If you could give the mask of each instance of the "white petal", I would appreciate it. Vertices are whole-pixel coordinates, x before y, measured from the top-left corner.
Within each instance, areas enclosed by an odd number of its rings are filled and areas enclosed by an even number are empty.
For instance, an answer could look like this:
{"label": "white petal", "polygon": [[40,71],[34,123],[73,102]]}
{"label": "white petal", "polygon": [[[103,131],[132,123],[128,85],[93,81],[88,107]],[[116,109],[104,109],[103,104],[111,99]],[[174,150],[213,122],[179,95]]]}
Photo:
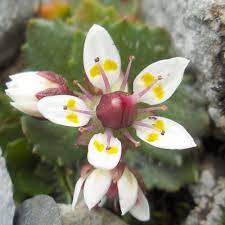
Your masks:
{"label": "white petal", "polygon": [[146,221],[150,220],[150,210],[149,206],[148,201],[145,196],[142,190],[139,187],[138,194],[138,198],[136,203],[133,208],[129,211],[133,217],[134,216],[137,219],[141,221]]}
{"label": "white petal", "polygon": [[[171,120],[163,117],[151,117],[153,118],[148,118],[141,121],[141,122],[149,125],[153,127],[152,128],[148,128],[135,125],[137,136],[144,141],[154,146],[159,148],[172,149],[184,149],[196,147],[196,145],[193,139],[190,134],[186,131],[184,127],[174,121]],[[163,136],[163,131],[165,132]]]}
{"label": "white petal", "polygon": [[91,139],[88,146],[88,160],[90,164],[97,168],[106,169],[112,169],[117,166],[120,160],[122,151],[121,143],[117,138],[113,137],[111,137],[110,144],[110,149],[107,150],[107,136],[108,135],[99,133],[100,134],[95,134]]}
{"label": "white petal", "polygon": [[84,182],[86,178],[86,176],[84,177],[80,177],[77,182],[75,186],[73,198],[72,205],[72,209],[75,209],[76,206],[81,194],[81,190],[83,186]]}
{"label": "white petal", "polygon": [[33,90],[34,93],[35,91],[35,94],[40,91],[50,88],[54,88],[58,87],[58,84],[51,81],[41,76],[37,75],[38,72],[22,72],[24,73],[20,73],[13,75],[9,76],[12,81],[11,80],[10,85],[14,87],[21,88],[24,90],[28,89]]}
{"label": "white petal", "polygon": [[101,75],[99,72],[98,67],[96,67],[95,60],[98,57],[103,68],[108,78],[110,85],[116,82],[120,75],[121,66],[121,62],[119,53],[110,35],[104,28],[100,26],[95,24],[90,29],[87,34],[84,46],[83,59],[85,71],[91,83],[95,86],[105,91],[105,86]]}
{"label": "white petal", "polygon": [[12,88],[16,87],[16,86],[13,81],[10,81],[6,83],[6,87],[8,88]]}
{"label": "white petal", "polygon": [[18,101],[22,101],[20,102],[24,101],[24,102],[28,101],[32,101],[37,102],[38,100],[35,96],[36,93],[32,91],[34,90],[29,89],[15,88],[14,88],[10,88],[5,90],[6,94],[14,101],[16,102]]}
{"label": "white petal", "polygon": [[118,184],[118,189],[120,206],[122,214],[123,215],[129,211],[135,204],[137,200],[138,188],[138,184],[136,179],[134,175],[130,172],[128,168],[125,168],[125,169],[121,178],[119,179]]}
{"label": "white petal", "polygon": [[137,93],[143,90],[151,84],[158,76],[162,76],[162,80],[159,80],[139,101],[152,105],[158,104],[163,102],[170,98],[180,84],[182,80],[184,71],[190,61],[185,58],[179,57],[173,58],[159,61],[152,64],[147,67],[142,71],[139,74],[135,79],[133,85],[133,92]]}
{"label": "white petal", "polygon": [[40,117],[41,119],[42,115],[39,112],[37,108],[37,102],[11,102],[10,104],[17,109],[22,112],[35,117]]}
{"label": "white petal", "polygon": [[[124,77],[123,75],[120,75],[118,79],[113,85],[111,88],[111,92],[121,91],[120,90],[120,88],[123,81]],[[128,83],[125,88],[124,92],[128,92]]]}
{"label": "white petal", "polygon": [[[74,110],[79,110],[90,111],[84,102],[84,101],[77,97],[72,96],[68,95],[55,95],[57,96],[53,96],[42,98],[38,103],[38,109],[43,116],[52,122],[58,124],[66,126],[77,127],[83,126],[87,124],[92,116],[83,113],[77,112]],[[68,106],[66,110],[65,106]],[[72,105],[69,103],[72,102]]]}
{"label": "white petal", "polygon": [[88,177],[84,185],[84,189],[83,190],[85,203],[86,203],[89,209],[91,209],[95,206],[100,202],[107,192],[111,184],[111,177],[110,172],[109,170],[95,169]]}

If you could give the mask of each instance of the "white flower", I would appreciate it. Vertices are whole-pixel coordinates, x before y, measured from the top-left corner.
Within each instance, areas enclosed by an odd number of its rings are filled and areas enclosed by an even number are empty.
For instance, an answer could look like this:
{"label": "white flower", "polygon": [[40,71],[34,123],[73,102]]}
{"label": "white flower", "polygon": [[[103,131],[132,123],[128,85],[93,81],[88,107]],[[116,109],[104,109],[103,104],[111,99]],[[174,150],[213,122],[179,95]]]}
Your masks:
{"label": "white flower", "polygon": [[61,77],[52,72],[48,71],[37,71],[35,72],[24,72],[9,76],[12,80],[6,83],[7,88],[5,91],[8,96],[14,101],[10,103],[12,106],[25,113],[35,117],[42,117],[42,116],[37,107],[37,103],[39,99],[46,96],[56,94],[61,94],[61,92],[67,90],[66,81]]}
{"label": "white flower", "polygon": [[115,189],[113,198],[116,198],[118,195],[122,216],[128,212],[136,218],[141,221],[148,221],[150,218],[150,211],[148,202],[141,188],[138,183],[138,181],[132,172],[126,167],[125,168],[121,176],[115,184],[113,181],[112,173],[108,170],[96,169],[90,172],[79,178],[76,184],[73,199],[72,208],[75,209],[79,200],[83,197],[86,204],[89,210],[97,206],[101,207],[109,196],[112,188]]}
{"label": "white flower", "polygon": [[[121,157],[124,144],[117,138],[123,136],[137,147],[141,144],[131,136],[129,129],[134,128],[138,137],[142,140],[156,147],[168,149],[183,149],[192,148],[196,146],[195,142],[188,132],[179,124],[169,119],[153,115],[155,111],[167,109],[164,105],[154,107],[144,108],[138,104],[142,102],[152,105],[160,104],[172,96],[176,89],[182,81],[184,71],[190,60],[179,57],[158,61],[148,66],[138,74],[133,83],[133,94],[128,94],[127,89],[128,79],[133,57],[129,57],[129,63],[126,72],[122,76],[120,55],[112,39],[107,31],[102,27],[98,25],[93,25],[87,35],[84,46],[83,59],[85,71],[90,83],[96,88],[98,88],[103,92],[100,97],[93,96],[92,94],[77,83],[83,93],[82,99],[71,95],[66,95],[47,97],[41,99],[38,103],[38,109],[45,118],[55,123],[67,126],[80,127],[87,125],[83,130],[97,132],[90,140],[88,147],[88,160],[94,167],[104,169],[114,169],[118,164]],[[144,115],[147,119],[137,120],[139,114]],[[96,122],[88,124],[91,119]],[[96,127],[99,123],[102,127]]]}

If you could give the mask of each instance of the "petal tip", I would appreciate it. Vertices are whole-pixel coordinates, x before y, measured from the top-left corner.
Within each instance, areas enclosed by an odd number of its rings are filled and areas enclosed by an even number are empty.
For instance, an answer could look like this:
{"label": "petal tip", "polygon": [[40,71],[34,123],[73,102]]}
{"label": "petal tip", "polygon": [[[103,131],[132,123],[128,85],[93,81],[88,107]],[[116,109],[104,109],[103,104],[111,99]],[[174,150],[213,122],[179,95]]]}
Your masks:
{"label": "petal tip", "polygon": [[186,58],[182,57],[177,57],[174,59],[177,59],[181,65],[182,64],[184,67],[185,69],[187,66],[190,62],[190,60]]}

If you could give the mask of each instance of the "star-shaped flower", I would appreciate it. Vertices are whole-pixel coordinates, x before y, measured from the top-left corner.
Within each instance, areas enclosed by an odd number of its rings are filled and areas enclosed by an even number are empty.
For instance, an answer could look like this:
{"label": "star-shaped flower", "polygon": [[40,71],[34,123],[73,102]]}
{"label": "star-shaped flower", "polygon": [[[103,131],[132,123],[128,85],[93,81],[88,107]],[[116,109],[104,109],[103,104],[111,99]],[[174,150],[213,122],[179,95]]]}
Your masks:
{"label": "star-shaped flower", "polygon": [[[80,132],[86,134],[96,132],[89,140],[88,149],[88,160],[90,164],[97,168],[110,170],[116,167],[120,161],[123,150],[126,142],[121,141],[123,137],[136,147],[141,144],[133,138],[130,132],[131,129],[135,129],[138,137],[145,142],[156,147],[168,149],[185,149],[195,147],[196,145],[193,139],[187,131],[179,124],[167,118],[155,116],[155,111],[162,110],[166,110],[166,105],[156,106],[152,106],[162,103],[170,98],[182,81],[184,71],[189,62],[187,59],[180,57],[162,60],[154,63],[143,69],[136,77],[133,83],[133,93],[128,92],[128,82],[131,65],[134,58],[133,56],[129,57],[129,64],[124,75],[121,70],[121,61],[119,53],[109,33],[102,27],[98,25],[93,25],[87,34],[84,46],[83,56],[84,68],[88,82],[97,95],[75,82],[84,94],[72,94],[64,83],[64,88],[58,87],[56,83],[53,85],[55,92],[46,90],[40,91],[36,95],[32,94],[32,100],[37,106],[38,111],[47,119],[54,123],[66,126],[76,127],[80,127]],[[15,91],[11,89],[10,93],[11,97],[17,95]],[[151,107],[144,108],[143,103],[149,104]],[[32,88],[30,88],[25,90],[25,94]],[[79,139],[78,144],[83,143]],[[37,99],[34,102],[35,95]]]}

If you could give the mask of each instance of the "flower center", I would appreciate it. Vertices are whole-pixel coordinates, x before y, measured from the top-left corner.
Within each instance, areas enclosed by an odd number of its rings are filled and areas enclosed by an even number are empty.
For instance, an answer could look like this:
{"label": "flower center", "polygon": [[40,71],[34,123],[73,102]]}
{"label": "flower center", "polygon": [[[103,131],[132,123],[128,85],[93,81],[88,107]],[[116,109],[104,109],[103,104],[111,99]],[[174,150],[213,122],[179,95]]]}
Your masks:
{"label": "flower center", "polygon": [[124,128],[129,127],[133,123],[136,116],[137,115],[136,102],[133,97],[134,96],[130,96],[126,93],[121,91],[117,91],[117,92],[110,93],[108,94],[104,94],[101,98],[99,103],[96,109],[96,113],[98,118],[101,122],[104,127],[106,127],[116,129]]}

